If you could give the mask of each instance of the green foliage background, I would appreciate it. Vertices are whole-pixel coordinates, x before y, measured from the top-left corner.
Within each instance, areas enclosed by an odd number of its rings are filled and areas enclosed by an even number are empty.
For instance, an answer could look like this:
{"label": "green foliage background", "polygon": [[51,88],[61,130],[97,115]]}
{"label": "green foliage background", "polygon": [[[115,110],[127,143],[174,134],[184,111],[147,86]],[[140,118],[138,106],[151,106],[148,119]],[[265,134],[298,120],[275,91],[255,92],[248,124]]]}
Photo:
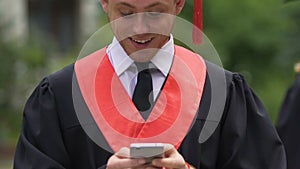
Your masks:
{"label": "green foliage background", "polygon": [[[239,72],[245,76],[247,80],[264,103],[272,119],[275,123],[280,106],[286,91],[288,87],[292,82],[294,78],[293,66],[296,61],[300,61],[300,50],[299,46],[300,38],[300,20],[299,22],[300,8],[299,1],[294,1],[285,3],[280,0],[232,0],[228,1],[218,0],[204,0],[203,4],[204,16],[204,32],[215,46],[222,60],[224,67],[229,70]],[[55,44],[50,45],[45,42],[44,38],[36,37],[30,37],[25,43],[11,42],[4,41],[0,37],[0,74],[1,78],[0,85],[0,144],[15,144],[20,130],[22,114],[22,110],[29,95],[42,77],[50,73],[75,60],[82,45],[75,46],[73,50],[63,54],[60,58],[54,57]],[[193,0],[188,0],[181,15],[181,17],[191,20]],[[107,16],[100,12],[99,19],[99,24],[104,24]],[[0,25],[0,35],[3,34],[4,26]]]}
{"label": "green foliage background", "polygon": [[[226,69],[240,73],[244,75],[256,93],[261,98],[275,124],[281,103],[287,89],[294,79],[293,65],[300,60],[300,52],[299,48],[300,40],[300,22],[299,18],[300,12],[300,1],[284,2],[280,0],[249,0],[245,1],[235,0],[228,1],[216,0],[203,1],[204,19],[204,32],[212,42],[220,55],[223,65]],[[192,18],[191,12],[193,1],[187,0],[188,4],[184,10],[187,11],[182,14],[184,18]]]}

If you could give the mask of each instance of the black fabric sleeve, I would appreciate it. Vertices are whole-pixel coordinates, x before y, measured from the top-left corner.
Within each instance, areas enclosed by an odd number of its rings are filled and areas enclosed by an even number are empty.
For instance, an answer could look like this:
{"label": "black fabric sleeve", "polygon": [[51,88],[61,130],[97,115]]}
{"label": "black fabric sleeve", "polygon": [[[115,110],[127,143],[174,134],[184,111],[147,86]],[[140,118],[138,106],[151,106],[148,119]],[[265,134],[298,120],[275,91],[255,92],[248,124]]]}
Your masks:
{"label": "black fabric sleeve", "polygon": [[279,115],[277,123],[277,130],[284,144],[287,155],[287,159],[288,169],[299,169],[300,167],[300,159],[299,161],[300,153],[300,134],[299,136],[300,125],[300,75],[298,75],[294,83],[289,89],[283,102]]}
{"label": "black fabric sleeve", "polygon": [[65,148],[62,137],[59,120],[57,115],[55,102],[54,95],[51,89],[51,87],[47,79],[44,79],[35,90],[28,100],[24,109],[22,127],[20,136],[19,141],[17,145],[14,162],[14,169],[62,169],[69,168],[70,164],[69,163],[68,155]]}
{"label": "black fabric sleeve", "polygon": [[229,83],[229,92],[224,113],[221,122],[219,149],[217,168],[219,169],[286,169],[286,159],[283,145],[262,103],[261,102],[248,85],[242,76],[238,74],[234,74],[230,85]]}
{"label": "black fabric sleeve", "polygon": [[98,168],[99,169],[106,169],[107,167],[107,165],[104,165]]}

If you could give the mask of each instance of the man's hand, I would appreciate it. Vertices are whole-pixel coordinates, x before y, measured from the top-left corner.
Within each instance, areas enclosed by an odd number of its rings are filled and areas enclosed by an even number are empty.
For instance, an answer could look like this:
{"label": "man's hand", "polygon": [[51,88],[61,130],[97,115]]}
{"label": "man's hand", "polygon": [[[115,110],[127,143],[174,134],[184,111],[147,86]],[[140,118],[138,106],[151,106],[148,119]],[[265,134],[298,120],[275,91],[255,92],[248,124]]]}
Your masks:
{"label": "man's hand", "polygon": [[165,152],[164,155],[165,157],[161,159],[155,159],[152,161],[152,165],[145,165],[146,161],[145,159],[130,159],[130,157],[129,148],[123,148],[119,150],[119,151],[109,158],[107,165],[107,169],[130,169],[134,168],[135,169],[152,169],[163,168],[170,169],[174,168],[179,169],[189,169],[189,168],[186,164],[184,159],[183,158],[178,152],[174,146],[170,144],[165,144],[164,148]]}
{"label": "man's hand", "polygon": [[152,164],[154,167],[161,168],[161,167],[169,169],[173,168],[180,169],[188,169],[188,167],[185,162],[184,158],[180,155],[174,146],[170,144],[165,144],[165,157],[161,159],[154,159],[152,162]]}
{"label": "man's hand", "polygon": [[146,162],[146,160],[144,159],[130,159],[130,155],[129,151],[131,151],[127,148],[121,148],[119,151],[109,158],[108,162],[107,163],[107,169],[116,169],[139,168],[143,166]]}

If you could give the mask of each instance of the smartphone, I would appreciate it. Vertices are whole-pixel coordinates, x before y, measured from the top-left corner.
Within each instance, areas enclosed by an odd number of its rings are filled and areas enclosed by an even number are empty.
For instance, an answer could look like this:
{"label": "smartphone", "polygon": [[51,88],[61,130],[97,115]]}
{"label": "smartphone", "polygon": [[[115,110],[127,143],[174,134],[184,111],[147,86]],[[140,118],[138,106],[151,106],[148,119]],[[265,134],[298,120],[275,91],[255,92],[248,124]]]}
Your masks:
{"label": "smartphone", "polygon": [[146,164],[150,164],[153,159],[158,158],[163,158],[164,156],[164,145],[161,143],[132,143],[130,146],[130,157],[133,158],[145,158],[146,160]]}

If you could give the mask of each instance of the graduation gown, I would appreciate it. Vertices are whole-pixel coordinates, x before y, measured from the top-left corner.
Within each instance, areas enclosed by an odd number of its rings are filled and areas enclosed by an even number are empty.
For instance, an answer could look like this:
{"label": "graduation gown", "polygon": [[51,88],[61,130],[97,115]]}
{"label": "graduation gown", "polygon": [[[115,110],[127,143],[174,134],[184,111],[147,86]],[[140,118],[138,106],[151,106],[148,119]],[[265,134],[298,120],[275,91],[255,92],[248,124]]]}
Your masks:
{"label": "graduation gown", "polygon": [[[238,74],[225,71],[227,94],[224,112],[220,112],[222,115],[221,119],[212,135],[203,143],[199,143],[198,139],[206,121],[211,104],[211,92],[210,75],[207,73],[204,89],[198,112],[195,119],[194,124],[184,139],[178,150],[187,162],[197,168],[206,169],[286,169],[286,160],[283,146],[271,121],[266,111],[261,102],[248,85],[242,76]],[[108,159],[113,154],[103,149],[93,142],[86,134],[81,126],[74,110],[72,95],[72,79],[75,65],[71,65],[49,76],[42,80],[28,100],[24,110],[22,127],[14,161],[14,169],[92,169],[105,168]],[[207,62],[207,70],[222,69],[215,65]]]}
{"label": "graduation gown", "polygon": [[287,163],[288,169],[299,169],[300,167],[300,163],[299,159],[300,155],[300,137],[299,133],[300,127],[299,123],[300,119],[300,103],[299,105],[300,97],[300,75],[298,75],[293,85],[290,87],[284,100],[281,108],[277,124],[277,128],[279,135],[281,138],[285,147],[287,159]]}

